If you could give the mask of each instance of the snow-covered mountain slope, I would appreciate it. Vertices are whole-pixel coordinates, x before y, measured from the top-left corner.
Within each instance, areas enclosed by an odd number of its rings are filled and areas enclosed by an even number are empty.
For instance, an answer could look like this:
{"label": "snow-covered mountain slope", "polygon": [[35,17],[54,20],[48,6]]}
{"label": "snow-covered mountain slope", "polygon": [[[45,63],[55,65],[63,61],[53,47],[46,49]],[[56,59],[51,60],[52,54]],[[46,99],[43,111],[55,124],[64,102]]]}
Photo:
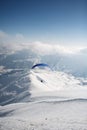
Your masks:
{"label": "snow-covered mountain slope", "polygon": [[87,130],[87,109],[86,111],[87,105],[87,100],[82,100],[78,99],[80,100],[64,101],[58,102],[53,101],[49,102],[44,101],[40,102],[21,103],[12,104],[0,107],[0,130],[59,130],[57,129],[62,130]]}
{"label": "snow-covered mountain slope", "polygon": [[87,98],[87,87],[85,84],[83,88],[83,86],[81,80],[76,78],[73,76],[69,74],[67,74],[63,72],[47,70],[35,69],[37,70],[31,70],[29,74],[30,84],[30,89],[31,97],[37,97],[42,96],[40,97],[47,96],[55,96],[62,97],[67,98],[65,97],[72,98]]}
{"label": "snow-covered mountain slope", "polygon": [[[14,100],[11,104],[3,106],[0,106],[0,130],[59,130],[86,130],[87,128],[87,109],[86,111],[87,105],[87,86],[82,84],[82,79],[79,79],[69,74],[63,72],[57,71],[48,70],[44,69],[45,70],[39,69],[34,69],[29,71],[23,75],[22,76],[20,82],[25,81],[25,86],[26,84],[26,77],[29,81],[29,83],[27,87],[28,88],[23,91],[21,91],[21,94],[17,95],[17,98],[14,94],[14,99],[16,99],[18,103],[14,103]],[[16,80],[17,84],[20,80]],[[25,93],[31,94],[28,96]],[[18,87],[22,90],[21,86]]]}
{"label": "snow-covered mountain slope", "polygon": [[[79,79],[71,75],[60,71],[44,70],[38,69],[30,70],[23,71],[25,70],[16,69],[14,70],[10,70],[9,73],[7,69],[7,74],[4,70],[5,74],[4,72],[0,77],[1,77],[1,84],[0,93],[1,93],[0,97],[0,101],[1,105],[10,104],[8,103],[23,102],[30,101],[37,97],[37,98],[40,97],[42,98],[56,96],[60,97],[77,98],[87,98],[87,94],[86,93],[87,89],[87,85],[85,83],[86,81],[84,81],[81,79]],[[6,80],[6,82],[3,81]],[[83,81],[84,82],[84,86],[83,83]]]}
{"label": "snow-covered mountain slope", "polygon": [[[53,55],[38,56],[34,53],[33,53],[28,50],[23,50],[11,54],[7,53],[8,54],[1,54],[0,57],[0,105],[4,105],[5,106],[0,106],[0,130],[87,130],[87,109],[86,111],[87,105],[87,80],[85,76],[87,75],[87,74],[85,67],[80,66],[79,62],[73,62],[74,57],[64,56],[57,54],[56,57]],[[51,66],[52,70],[45,70],[35,69],[31,70],[32,66],[36,63],[40,63],[41,62],[47,63]],[[70,68],[72,73],[66,73],[68,69],[69,70]],[[79,76],[83,72],[83,77],[79,77]],[[82,72],[81,68],[85,70],[84,72],[83,70]],[[77,75],[77,77],[73,74],[73,73]],[[74,69],[73,69],[73,65],[74,65]],[[75,68],[76,70],[74,71],[73,71]],[[72,58],[72,63],[71,61]]]}

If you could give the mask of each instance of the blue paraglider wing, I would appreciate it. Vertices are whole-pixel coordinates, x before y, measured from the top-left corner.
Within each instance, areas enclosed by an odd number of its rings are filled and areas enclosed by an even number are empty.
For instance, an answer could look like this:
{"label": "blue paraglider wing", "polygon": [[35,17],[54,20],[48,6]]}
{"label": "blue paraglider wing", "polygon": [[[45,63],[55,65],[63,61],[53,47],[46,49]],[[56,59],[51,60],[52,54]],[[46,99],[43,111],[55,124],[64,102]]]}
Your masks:
{"label": "blue paraglider wing", "polygon": [[50,68],[47,64],[41,63],[39,64],[37,64],[32,67],[33,70],[35,67],[49,67]]}

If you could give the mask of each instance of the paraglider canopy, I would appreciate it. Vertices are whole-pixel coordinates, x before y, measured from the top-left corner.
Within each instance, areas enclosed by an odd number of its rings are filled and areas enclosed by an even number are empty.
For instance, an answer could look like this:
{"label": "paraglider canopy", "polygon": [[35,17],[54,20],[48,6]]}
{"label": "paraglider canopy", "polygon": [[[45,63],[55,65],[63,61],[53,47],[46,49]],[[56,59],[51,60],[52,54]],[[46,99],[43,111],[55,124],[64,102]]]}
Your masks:
{"label": "paraglider canopy", "polygon": [[40,63],[35,65],[31,68],[33,69],[36,68],[44,69],[45,68],[50,68],[49,65],[48,65],[44,63]]}

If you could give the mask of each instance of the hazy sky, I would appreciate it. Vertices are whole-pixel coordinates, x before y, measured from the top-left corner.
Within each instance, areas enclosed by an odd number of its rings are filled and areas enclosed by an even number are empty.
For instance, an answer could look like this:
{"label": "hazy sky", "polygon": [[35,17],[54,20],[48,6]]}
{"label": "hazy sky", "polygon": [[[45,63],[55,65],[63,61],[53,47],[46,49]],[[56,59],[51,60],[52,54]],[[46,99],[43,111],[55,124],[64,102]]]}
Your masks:
{"label": "hazy sky", "polygon": [[56,42],[67,44],[65,43],[72,44],[85,44],[86,46],[87,40],[86,36],[87,34],[87,0],[0,0],[0,30],[1,30],[9,34],[13,35],[18,33],[23,35],[28,38],[32,41],[44,41],[54,42],[58,43]]}

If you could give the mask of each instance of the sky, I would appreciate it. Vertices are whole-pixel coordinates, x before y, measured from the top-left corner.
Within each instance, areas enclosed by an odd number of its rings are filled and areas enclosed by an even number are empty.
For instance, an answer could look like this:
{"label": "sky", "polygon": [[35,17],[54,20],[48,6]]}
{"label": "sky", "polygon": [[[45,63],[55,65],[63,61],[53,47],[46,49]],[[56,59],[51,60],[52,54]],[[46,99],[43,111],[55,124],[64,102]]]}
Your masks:
{"label": "sky", "polygon": [[14,35],[23,36],[30,40],[31,41],[39,41],[51,43],[55,43],[67,45],[86,45],[87,43],[87,18],[87,0],[0,0],[0,31],[4,33],[8,34],[12,36]]}

